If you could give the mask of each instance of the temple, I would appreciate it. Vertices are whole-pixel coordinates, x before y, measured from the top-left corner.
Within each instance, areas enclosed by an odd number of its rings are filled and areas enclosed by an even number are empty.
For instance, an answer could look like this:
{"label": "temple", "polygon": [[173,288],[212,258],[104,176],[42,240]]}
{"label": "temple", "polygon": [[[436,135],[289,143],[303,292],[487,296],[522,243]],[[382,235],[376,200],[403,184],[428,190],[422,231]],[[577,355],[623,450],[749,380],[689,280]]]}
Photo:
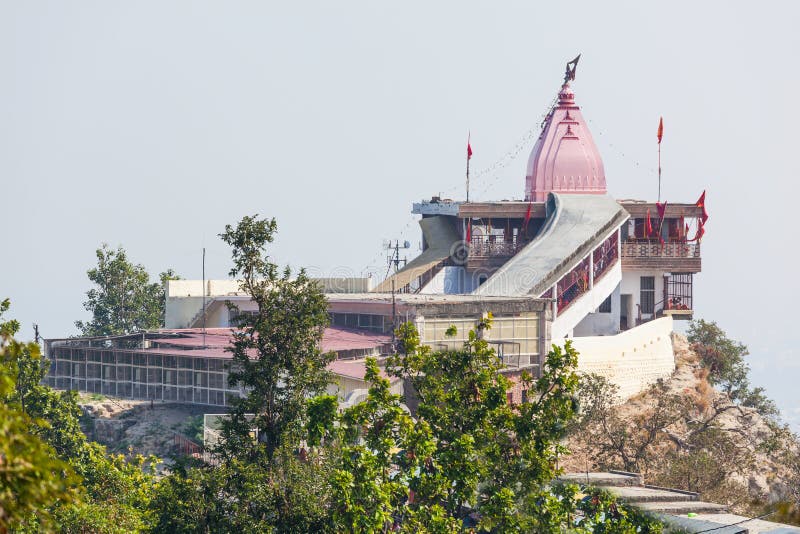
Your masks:
{"label": "temple", "polygon": [[[538,374],[547,350],[569,338],[579,353],[579,371],[599,373],[617,385],[623,398],[635,395],[660,378],[668,377],[675,368],[671,335],[674,321],[691,319],[694,312],[693,276],[701,271],[700,243],[707,218],[704,191],[687,192],[697,202],[626,200],[608,196],[603,161],[571,88],[578,60],[572,61],[528,160],[520,200],[484,202],[455,201],[436,197],[412,205],[412,213],[420,216],[423,252],[376,285],[371,278],[318,280],[327,294],[331,325],[323,341],[323,349],[338,353],[330,369],[339,379],[331,388],[347,403],[357,402],[367,394],[363,377],[365,356],[382,357],[392,351],[392,332],[402,322],[414,322],[423,343],[437,349],[460,347],[477,321],[491,312],[494,325],[485,335],[505,365],[512,383],[523,372]],[[242,394],[227,384],[228,341],[237,313],[255,313],[255,303],[239,289],[237,281],[178,281],[167,282],[166,330],[112,338],[75,338],[47,340],[45,348],[51,363],[49,385],[126,397],[227,406],[231,395]],[[527,392],[514,388],[508,402],[525,402]],[[403,392],[403,383],[392,383],[393,390]],[[455,324],[456,336],[445,334]],[[213,329],[213,347],[207,335]]]}

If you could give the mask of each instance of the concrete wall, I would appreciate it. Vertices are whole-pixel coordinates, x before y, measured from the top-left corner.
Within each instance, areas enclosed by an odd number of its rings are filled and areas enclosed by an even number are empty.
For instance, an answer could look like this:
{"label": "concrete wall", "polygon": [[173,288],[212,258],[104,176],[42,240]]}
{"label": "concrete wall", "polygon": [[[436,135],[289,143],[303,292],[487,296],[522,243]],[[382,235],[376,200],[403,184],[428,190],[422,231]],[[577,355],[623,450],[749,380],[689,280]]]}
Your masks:
{"label": "concrete wall", "polygon": [[203,296],[187,297],[178,297],[168,296],[166,300],[165,319],[165,328],[171,329],[180,328],[186,328],[191,320],[202,310],[203,300]]}
{"label": "concrete wall", "polygon": [[[661,307],[657,304],[663,300],[664,284],[664,271],[653,271],[637,270],[635,271],[624,271],[620,288],[620,294],[630,294],[632,303],[631,308],[631,326],[635,325],[635,321],[639,315],[638,311],[640,303],[641,276],[653,276],[655,279],[655,298],[656,308]],[[642,314],[642,320],[652,319],[654,315],[648,314]]]}
{"label": "concrete wall", "polygon": [[[203,297],[203,280],[171,280],[167,282],[166,293],[168,297]],[[240,291],[239,286],[239,281],[235,280],[206,280],[206,296],[228,296],[246,293]]]}
{"label": "concrete wall", "polygon": [[476,281],[471,280],[464,267],[460,266],[444,266],[420,291],[421,294],[466,294],[472,292],[477,285]]}
{"label": "concrete wall", "polygon": [[[337,395],[341,401],[345,401],[349,395],[355,391],[360,390],[367,391],[370,387],[363,379],[359,380],[351,377],[347,377],[339,375],[334,375],[334,382],[328,385],[326,389],[327,394]],[[394,379],[390,384],[390,393],[395,394],[402,395],[404,390],[402,379]]]}
{"label": "concrete wall", "polygon": [[[325,293],[365,293],[371,291],[373,284],[372,278],[366,277],[312,277],[312,279],[321,284]],[[168,297],[203,297],[203,280],[169,280],[167,284],[166,293]],[[238,280],[205,280],[206,296],[223,296],[246,295],[240,288]]]}
{"label": "concrete wall", "polygon": [[[203,280],[172,280],[167,282],[166,293],[165,328],[172,329],[190,327],[190,323],[202,312],[203,300]],[[239,290],[239,280],[206,280],[206,304],[207,310],[206,327],[230,327],[228,310],[224,303],[220,306],[212,306],[212,302],[225,301],[227,297],[247,297],[246,293]],[[372,278],[312,278],[322,284],[326,294],[347,293],[368,293],[372,288]],[[244,311],[255,309],[255,305],[248,299],[231,299]]]}
{"label": "concrete wall", "polygon": [[578,371],[582,373],[595,373],[607,378],[619,387],[619,395],[624,400],[642,391],[659,378],[669,378],[675,369],[675,363],[671,335],[673,324],[671,317],[665,317],[645,323],[632,329],[613,336],[573,337],[573,347],[579,352]]}
{"label": "concrete wall", "polygon": [[588,315],[573,329],[573,336],[616,335],[620,330],[620,287],[619,284],[611,294],[611,313],[602,313],[596,310]]}

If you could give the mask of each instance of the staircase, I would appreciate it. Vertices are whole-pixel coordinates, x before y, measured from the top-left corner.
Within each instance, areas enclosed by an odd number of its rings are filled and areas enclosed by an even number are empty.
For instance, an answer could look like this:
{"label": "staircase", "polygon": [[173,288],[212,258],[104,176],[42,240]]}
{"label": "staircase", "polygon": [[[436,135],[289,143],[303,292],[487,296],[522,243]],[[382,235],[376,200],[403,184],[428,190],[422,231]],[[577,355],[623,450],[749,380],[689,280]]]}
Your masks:
{"label": "staircase", "polygon": [[744,525],[740,526],[714,522],[704,518],[700,515],[728,514],[728,506],[701,501],[698,493],[658,487],[644,484],[640,474],[617,471],[605,472],[573,473],[562,475],[559,480],[583,485],[584,484],[604,489],[616,495],[622,500],[642,510],[653,513],[670,526],[667,532],[671,532],[675,529],[686,529],[690,532],[706,531],[713,528],[714,534],[745,534],[752,532]]}

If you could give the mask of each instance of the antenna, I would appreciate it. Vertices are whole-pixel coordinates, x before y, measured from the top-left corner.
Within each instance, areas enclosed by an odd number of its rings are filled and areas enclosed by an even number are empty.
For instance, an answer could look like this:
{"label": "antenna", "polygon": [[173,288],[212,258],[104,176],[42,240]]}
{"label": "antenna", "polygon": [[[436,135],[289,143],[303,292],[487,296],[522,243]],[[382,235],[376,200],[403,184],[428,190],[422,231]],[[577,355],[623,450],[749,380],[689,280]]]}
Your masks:
{"label": "antenna", "polygon": [[394,245],[390,240],[386,247],[389,251],[389,255],[387,257],[387,263],[388,263],[386,276],[388,277],[393,264],[394,266],[394,271],[398,272],[401,261],[405,267],[407,263],[407,258],[400,259],[400,248],[406,250],[411,248],[411,243],[405,239],[401,246],[399,240],[395,240]]}

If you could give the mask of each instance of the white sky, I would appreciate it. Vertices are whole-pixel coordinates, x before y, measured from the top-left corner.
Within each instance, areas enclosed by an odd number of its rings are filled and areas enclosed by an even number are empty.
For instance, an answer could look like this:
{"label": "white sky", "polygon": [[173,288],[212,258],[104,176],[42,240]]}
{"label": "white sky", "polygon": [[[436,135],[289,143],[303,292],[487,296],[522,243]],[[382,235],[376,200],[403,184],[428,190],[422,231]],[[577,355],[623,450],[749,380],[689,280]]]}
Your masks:
{"label": "white sky", "polygon": [[[666,200],[692,202],[707,188],[710,217],[703,246],[704,272],[696,277],[695,309],[750,347],[754,382],[764,386],[800,430],[800,360],[794,334],[798,296],[798,233],[793,222],[799,189],[797,169],[800,75],[798,67],[800,4],[793,2],[407,2],[73,1],[0,1],[0,227],[4,239],[0,261],[0,295],[13,298],[12,316],[21,319],[26,337],[35,321],[46,338],[74,334],[73,320],[86,318],[82,306],[96,247],[102,242],[122,245],[154,274],[171,266],[185,277],[200,278],[201,247],[207,247],[209,277],[226,277],[230,253],[216,236],[226,225],[254,212],[277,217],[280,232],[273,252],[277,261],[329,274],[384,270],[383,239],[420,240],[410,203],[440,192],[455,199],[462,195],[466,134],[472,130],[473,174],[503,158],[537,125],[557,90],[565,62],[582,52],[574,90],[603,156],[610,193],[619,198],[655,198],[656,130],[659,115],[664,115],[663,189]],[[529,143],[507,165],[474,181],[472,194],[479,199],[521,198]]]}

